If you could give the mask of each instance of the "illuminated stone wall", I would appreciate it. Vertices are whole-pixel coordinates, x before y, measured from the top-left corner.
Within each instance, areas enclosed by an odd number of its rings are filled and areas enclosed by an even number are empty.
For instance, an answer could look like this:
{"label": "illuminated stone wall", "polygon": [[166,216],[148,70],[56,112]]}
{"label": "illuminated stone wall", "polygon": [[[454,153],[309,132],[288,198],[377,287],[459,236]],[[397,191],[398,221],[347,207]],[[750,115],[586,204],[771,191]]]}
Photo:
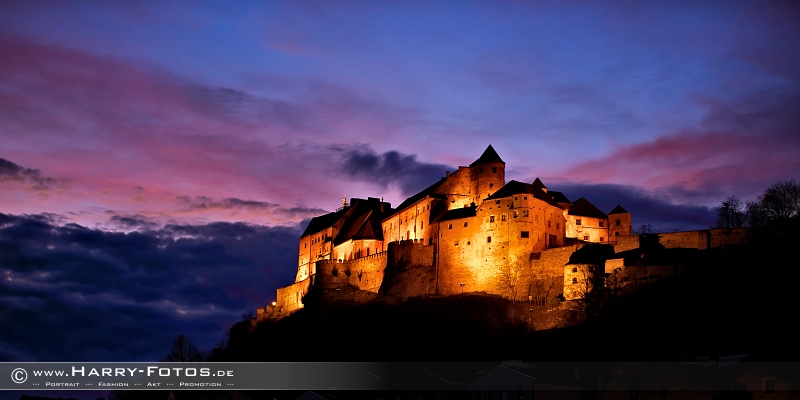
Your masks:
{"label": "illuminated stone wall", "polygon": [[751,228],[745,227],[740,228],[726,229],[723,228],[717,229],[711,229],[711,247],[717,247],[743,244],[748,239]]}
{"label": "illuminated stone wall", "polygon": [[384,242],[380,240],[371,239],[361,240],[354,240],[350,239],[334,247],[332,259],[342,261],[352,260],[372,255],[383,252]]}
{"label": "illuminated stone wall", "polygon": [[308,292],[312,278],[307,278],[288,286],[280,288],[277,291],[276,305],[277,315],[281,317],[285,316],[303,307],[302,298]]}
{"label": "illuminated stone wall", "polygon": [[597,218],[584,216],[566,215],[567,222],[566,237],[575,238],[589,242],[596,243],[606,243],[609,239],[608,220],[603,218]]}
{"label": "illuminated stone wall", "polygon": [[616,242],[614,245],[614,249],[617,253],[625,251],[639,248],[640,246],[639,235],[630,235],[626,236],[616,236]]}
{"label": "illuminated stone wall", "polygon": [[632,218],[630,213],[622,213],[620,214],[610,214],[608,219],[609,225],[609,243],[613,244],[618,241],[620,236],[628,236],[633,234],[632,229]]}
{"label": "illuminated stone wall", "polygon": [[698,231],[693,231],[671,232],[658,234],[659,244],[667,248],[682,248],[703,249],[707,249],[710,242],[710,232],[706,230],[702,230]]}
{"label": "illuminated stone wall", "polygon": [[352,260],[338,261],[340,260],[327,260],[316,262],[316,273],[314,276],[314,288],[333,289],[347,285],[351,285],[361,290],[374,293],[377,293],[381,285],[383,278],[385,266],[387,265],[387,252],[380,253]]}
{"label": "illuminated stone wall", "polygon": [[564,285],[563,292],[565,300],[571,300],[580,299],[584,297],[588,290],[592,290],[594,281],[602,271],[604,267],[590,264],[569,264],[564,267]]}

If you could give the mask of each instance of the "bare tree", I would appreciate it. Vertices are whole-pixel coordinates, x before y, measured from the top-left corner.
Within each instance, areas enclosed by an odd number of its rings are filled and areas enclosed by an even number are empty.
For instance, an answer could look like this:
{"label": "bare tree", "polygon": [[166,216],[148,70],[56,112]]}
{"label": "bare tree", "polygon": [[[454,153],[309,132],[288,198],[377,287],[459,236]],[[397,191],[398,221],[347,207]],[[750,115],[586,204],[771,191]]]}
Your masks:
{"label": "bare tree", "polygon": [[737,228],[742,226],[746,220],[747,215],[744,208],[744,205],[737,196],[730,196],[724,201],[723,201],[717,209],[718,217],[717,227],[722,228]]}
{"label": "bare tree", "polygon": [[793,180],[788,181],[780,181],[773,184],[758,198],[766,218],[770,221],[785,221],[800,214],[800,186]]}
{"label": "bare tree", "polygon": [[197,362],[204,361],[205,357],[205,353],[199,349],[194,342],[183,334],[179,334],[173,342],[173,346],[171,352],[161,361],[170,362]]}
{"label": "bare tree", "polygon": [[760,202],[756,201],[747,201],[745,206],[746,210],[747,219],[750,226],[761,226],[767,224],[767,218],[765,214],[764,210]]}
{"label": "bare tree", "polygon": [[501,291],[507,292],[512,301],[516,302],[519,285],[521,284],[523,275],[523,268],[521,262],[512,263],[507,260],[502,263],[498,272],[498,286]]}

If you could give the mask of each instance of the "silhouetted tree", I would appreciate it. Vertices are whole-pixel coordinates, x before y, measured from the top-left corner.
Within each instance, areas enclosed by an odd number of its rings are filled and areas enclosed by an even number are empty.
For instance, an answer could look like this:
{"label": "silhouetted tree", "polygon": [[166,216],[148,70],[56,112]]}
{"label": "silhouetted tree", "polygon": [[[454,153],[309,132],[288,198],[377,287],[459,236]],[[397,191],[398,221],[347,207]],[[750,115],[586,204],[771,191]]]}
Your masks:
{"label": "silhouetted tree", "polygon": [[785,221],[800,214],[800,186],[793,180],[788,181],[779,181],[770,186],[759,198],[760,203],[766,218],[770,221]]}
{"label": "silhouetted tree", "polygon": [[718,217],[717,227],[722,228],[737,228],[743,225],[747,218],[744,206],[737,196],[730,196],[724,201],[723,201],[717,209]]}
{"label": "silhouetted tree", "polygon": [[199,362],[205,360],[205,353],[198,348],[194,342],[183,334],[179,334],[173,342],[173,346],[171,352],[161,361],[170,362]]}
{"label": "silhouetted tree", "polygon": [[746,201],[746,213],[748,222],[750,226],[761,226],[767,224],[767,218],[765,214],[764,210],[760,202],[756,201]]}

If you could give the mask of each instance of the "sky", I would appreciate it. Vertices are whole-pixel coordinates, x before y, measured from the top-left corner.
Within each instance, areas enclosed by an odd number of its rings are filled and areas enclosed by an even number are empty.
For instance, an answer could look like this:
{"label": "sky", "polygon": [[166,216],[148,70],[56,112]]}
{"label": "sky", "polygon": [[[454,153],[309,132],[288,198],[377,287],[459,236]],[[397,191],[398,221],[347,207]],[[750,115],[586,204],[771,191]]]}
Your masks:
{"label": "sky", "polygon": [[[146,361],[168,354],[170,338],[184,332],[208,350],[245,311],[272,300],[275,288],[293,282],[297,238],[310,218],[338,208],[343,197],[381,197],[395,205],[462,165],[470,165],[490,143],[506,163],[506,178],[530,183],[537,177],[572,200],[585,197],[607,213],[619,203],[633,214],[634,228],[647,223],[655,229],[703,229],[715,224],[715,206],[731,194],[752,201],[773,182],[800,178],[800,7],[797,2],[689,1],[534,2],[402,1],[235,1],[10,1],[0,2],[0,285],[0,321],[17,321],[15,330],[0,332],[0,361],[27,360]],[[60,352],[51,348],[45,327],[61,325],[74,346]]]}

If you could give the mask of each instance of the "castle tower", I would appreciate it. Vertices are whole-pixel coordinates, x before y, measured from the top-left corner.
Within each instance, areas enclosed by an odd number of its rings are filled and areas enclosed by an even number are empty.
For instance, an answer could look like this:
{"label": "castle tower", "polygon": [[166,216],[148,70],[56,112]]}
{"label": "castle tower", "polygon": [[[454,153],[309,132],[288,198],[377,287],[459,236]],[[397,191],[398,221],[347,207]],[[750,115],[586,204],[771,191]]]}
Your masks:
{"label": "castle tower", "polygon": [[609,222],[609,242],[616,242],[616,237],[623,235],[632,235],[632,225],[631,227],[632,219],[631,214],[619,205],[618,205],[608,214]]}
{"label": "castle tower", "polygon": [[505,182],[505,163],[490,144],[480,157],[470,165],[470,176],[471,180],[470,193],[471,201],[476,204],[480,204],[482,200],[486,198],[504,186]]}

